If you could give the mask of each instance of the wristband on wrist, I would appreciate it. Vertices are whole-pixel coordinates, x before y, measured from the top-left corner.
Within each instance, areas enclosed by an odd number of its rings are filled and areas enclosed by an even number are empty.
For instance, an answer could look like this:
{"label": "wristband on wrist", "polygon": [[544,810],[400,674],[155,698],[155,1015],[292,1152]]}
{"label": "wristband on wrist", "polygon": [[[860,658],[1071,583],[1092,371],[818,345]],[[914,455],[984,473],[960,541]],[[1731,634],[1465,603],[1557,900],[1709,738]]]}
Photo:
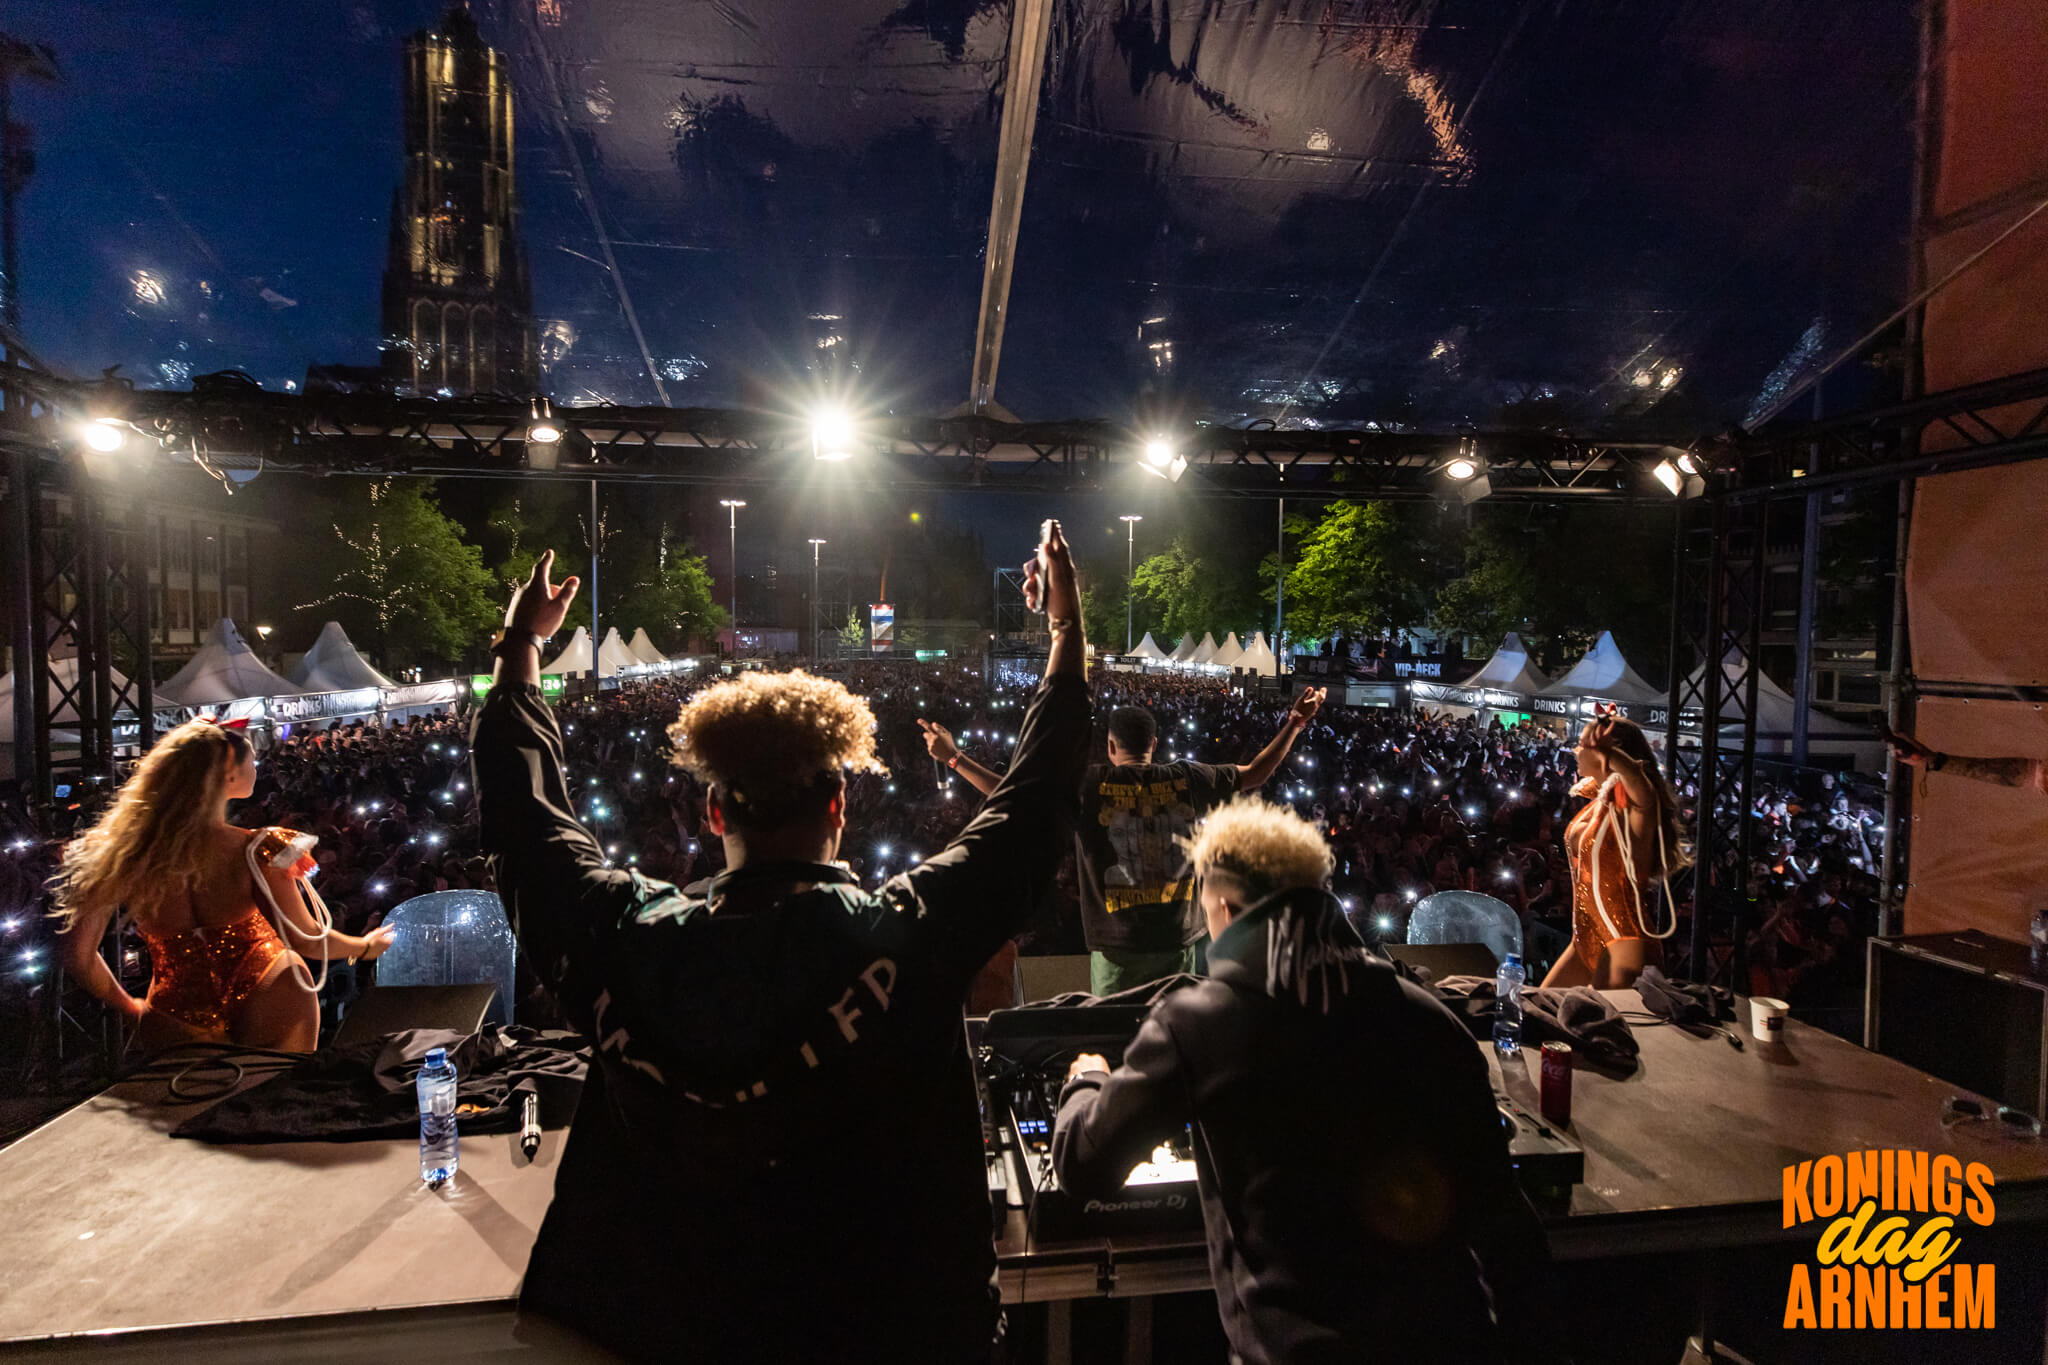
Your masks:
{"label": "wristband on wrist", "polygon": [[949,770],[956,770],[962,756],[957,752],[951,759],[947,761],[946,766]]}
{"label": "wristband on wrist", "polygon": [[530,631],[509,628],[503,632],[500,639],[491,646],[490,653],[503,658],[507,653],[530,645],[537,653],[543,651],[548,639]]}

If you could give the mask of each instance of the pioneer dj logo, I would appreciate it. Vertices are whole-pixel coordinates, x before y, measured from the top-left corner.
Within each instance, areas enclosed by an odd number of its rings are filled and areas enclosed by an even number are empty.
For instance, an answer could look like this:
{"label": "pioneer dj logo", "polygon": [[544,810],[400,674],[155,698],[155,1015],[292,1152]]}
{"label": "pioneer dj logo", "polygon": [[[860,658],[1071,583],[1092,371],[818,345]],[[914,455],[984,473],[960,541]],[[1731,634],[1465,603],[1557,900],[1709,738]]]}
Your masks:
{"label": "pioneer dj logo", "polygon": [[1084,1213],[1110,1214],[1144,1212],[1163,1210],[1173,1211],[1186,1207],[1187,1197],[1178,1193],[1155,1198],[1114,1200],[1088,1199],[1084,1205]]}
{"label": "pioneer dj logo", "polygon": [[1984,1228],[1994,1223],[1993,1175],[1984,1164],[1917,1150],[1869,1150],[1788,1165],[1783,1172],[1783,1227],[1825,1220],[1813,1255],[1819,1271],[1801,1262],[1792,1267],[1783,1324],[1786,1329],[1989,1329],[1995,1326],[1995,1266],[1958,1262],[1958,1218]]}

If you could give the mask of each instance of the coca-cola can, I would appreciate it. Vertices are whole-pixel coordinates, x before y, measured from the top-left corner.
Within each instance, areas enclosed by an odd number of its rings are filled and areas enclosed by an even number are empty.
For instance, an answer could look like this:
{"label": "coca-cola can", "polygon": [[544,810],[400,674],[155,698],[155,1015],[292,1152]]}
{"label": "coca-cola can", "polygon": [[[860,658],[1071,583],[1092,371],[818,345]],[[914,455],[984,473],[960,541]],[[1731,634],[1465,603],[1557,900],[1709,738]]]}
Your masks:
{"label": "coca-cola can", "polygon": [[1560,1127],[1568,1127],[1571,1121],[1572,1049],[1568,1044],[1553,1041],[1544,1043],[1541,1048],[1539,1103],[1540,1112],[1547,1121]]}

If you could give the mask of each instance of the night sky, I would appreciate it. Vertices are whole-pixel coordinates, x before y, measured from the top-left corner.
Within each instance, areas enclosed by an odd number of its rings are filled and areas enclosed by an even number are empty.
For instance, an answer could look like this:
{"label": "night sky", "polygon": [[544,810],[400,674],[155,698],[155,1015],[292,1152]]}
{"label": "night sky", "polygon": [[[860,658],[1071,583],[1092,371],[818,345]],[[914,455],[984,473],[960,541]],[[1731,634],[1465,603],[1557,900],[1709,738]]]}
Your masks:
{"label": "night sky", "polygon": [[[1729,0],[1671,3],[1344,0],[1311,6],[1208,7],[1193,0],[1070,0],[1054,22],[997,399],[1021,416],[1455,426],[1518,420],[1688,438],[1742,416],[1903,299],[1915,33],[1907,0]],[[941,412],[965,398],[1005,67],[1008,7],[962,0],[675,4],[662,0],[478,0],[470,9],[514,73],[521,219],[538,321],[561,341],[543,383],[560,400],[795,405],[826,389],[869,411]],[[400,47],[443,9],[417,0],[287,7],[206,0],[11,0],[5,28],[56,49],[64,83],[16,89],[16,116],[33,126],[39,167],[22,200],[23,321],[47,361],[77,375],[116,365],[137,384],[182,387],[193,375],[239,367],[272,389],[303,382],[308,363],[373,363],[390,203],[401,165]],[[986,498],[943,510],[988,532],[1035,514]],[[629,300],[643,323],[644,351],[623,318]]]}

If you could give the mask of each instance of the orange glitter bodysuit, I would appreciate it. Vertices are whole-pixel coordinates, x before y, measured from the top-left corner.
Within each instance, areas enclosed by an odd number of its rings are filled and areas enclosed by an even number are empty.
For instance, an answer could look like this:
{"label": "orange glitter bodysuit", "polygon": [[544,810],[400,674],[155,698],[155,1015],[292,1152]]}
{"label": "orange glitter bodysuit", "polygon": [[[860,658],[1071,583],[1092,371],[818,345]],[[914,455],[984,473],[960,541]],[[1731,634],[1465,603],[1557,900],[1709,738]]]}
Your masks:
{"label": "orange glitter bodysuit", "polygon": [[1650,937],[1645,932],[1641,892],[1629,872],[1629,852],[1621,832],[1627,811],[1627,790],[1612,777],[1604,785],[1586,777],[1573,787],[1571,794],[1593,798],[1567,826],[1565,842],[1573,870],[1573,949],[1589,972],[1598,973],[1601,954],[1612,942]]}
{"label": "orange glitter bodysuit", "polygon": [[[236,1014],[289,949],[258,903],[225,925],[170,931],[140,919],[136,924],[151,957],[151,980],[146,999],[149,1007],[202,1032],[225,1038]],[[254,832],[255,855],[277,867],[280,854],[297,852],[288,869],[294,877],[305,877],[316,866],[309,852],[292,850],[292,842],[301,838],[294,830],[273,827]]]}

